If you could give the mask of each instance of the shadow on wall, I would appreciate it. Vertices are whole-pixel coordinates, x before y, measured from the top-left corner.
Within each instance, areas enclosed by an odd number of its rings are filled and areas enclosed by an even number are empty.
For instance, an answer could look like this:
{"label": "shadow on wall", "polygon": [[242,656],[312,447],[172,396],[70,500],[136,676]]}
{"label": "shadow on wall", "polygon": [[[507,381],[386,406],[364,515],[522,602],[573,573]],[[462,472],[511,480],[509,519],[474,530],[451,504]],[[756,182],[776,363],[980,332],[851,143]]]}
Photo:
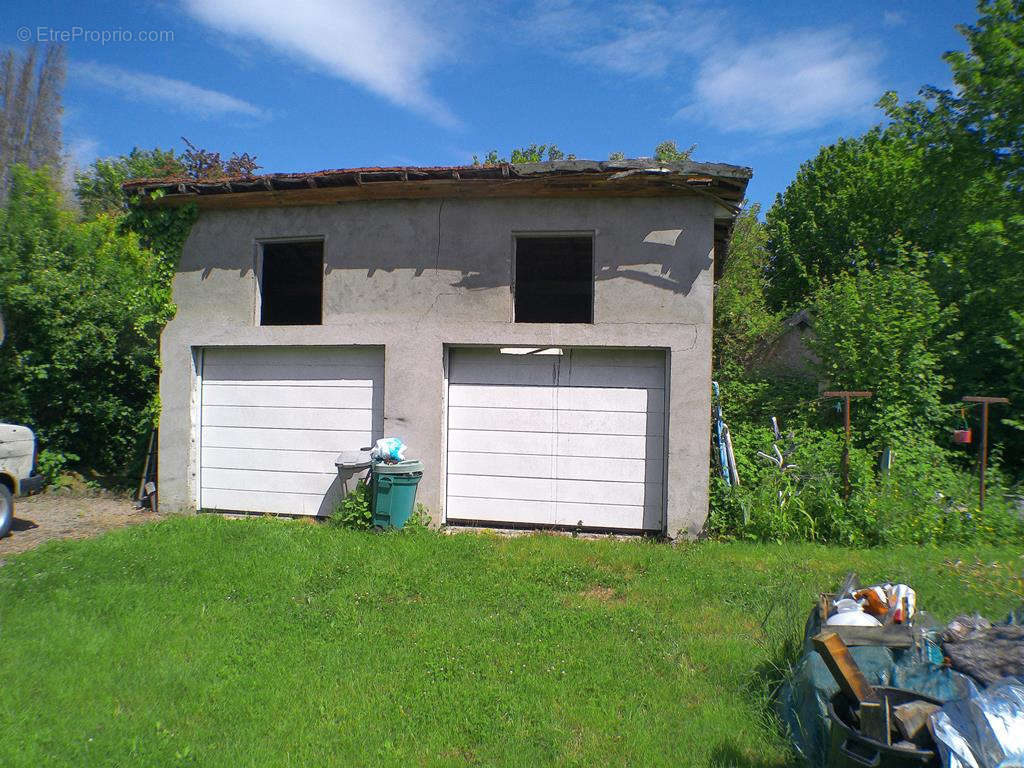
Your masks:
{"label": "shadow on wall", "polygon": [[[510,285],[511,258],[505,234],[496,235],[496,241],[481,247],[479,239],[461,240],[464,234],[479,236],[478,225],[454,226],[439,209],[427,216],[419,211],[397,212],[386,221],[370,225],[345,224],[343,233],[328,238],[325,255],[327,275],[336,269],[365,270],[369,278],[377,272],[411,270],[414,277],[440,277],[440,273],[458,273],[460,277],[447,283],[452,287],[466,290],[495,288]],[[633,280],[677,294],[688,295],[700,274],[714,266],[712,253],[688,253],[686,236],[693,233],[677,228],[651,230],[645,227],[636,227],[620,236],[598,236],[596,252],[595,279],[599,281],[614,279]],[[240,265],[238,250],[223,248],[224,243],[238,238],[239,232],[225,221],[210,228],[194,250],[203,254],[200,263],[191,264],[206,280],[214,270],[237,270],[242,278],[253,271],[253,260],[248,253]],[[275,237],[321,237],[323,225],[318,221],[313,232],[308,222],[299,216],[292,225],[289,217],[254,223],[256,239]]]}

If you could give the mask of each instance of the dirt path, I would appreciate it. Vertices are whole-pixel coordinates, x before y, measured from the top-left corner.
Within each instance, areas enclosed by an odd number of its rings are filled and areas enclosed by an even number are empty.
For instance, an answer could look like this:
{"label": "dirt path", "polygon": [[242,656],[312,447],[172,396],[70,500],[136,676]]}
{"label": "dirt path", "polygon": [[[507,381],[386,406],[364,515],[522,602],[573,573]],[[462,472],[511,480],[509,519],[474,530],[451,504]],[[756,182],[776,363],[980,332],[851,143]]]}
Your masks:
{"label": "dirt path", "polygon": [[62,538],[78,539],[90,537],[114,528],[159,519],[160,515],[147,510],[136,509],[133,502],[122,497],[57,493],[45,493],[37,496],[16,499],[14,520],[11,533],[0,541],[0,566],[5,558],[16,553],[31,549],[48,540]]}

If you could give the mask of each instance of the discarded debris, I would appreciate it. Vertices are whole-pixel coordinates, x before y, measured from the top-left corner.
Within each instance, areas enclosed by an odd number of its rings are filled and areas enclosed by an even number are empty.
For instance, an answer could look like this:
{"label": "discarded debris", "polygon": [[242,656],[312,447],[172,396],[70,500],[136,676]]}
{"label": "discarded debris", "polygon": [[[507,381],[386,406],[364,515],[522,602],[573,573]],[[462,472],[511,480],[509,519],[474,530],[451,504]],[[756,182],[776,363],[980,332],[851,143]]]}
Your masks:
{"label": "discarded debris", "polygon": [[835,593],[822,594],[807,622],[803,655],[779,695],[778,710],[798,753],[814,766],[833,768],[849,766],[941,766],[945,768],[994,768],[998,765],[1024,765],[1024,630],[1018,614],[995,626],[979,615],[960,615],[943,627],[917,608],[917,595],[909,585],[886,583],[862,587],[851,573]]}

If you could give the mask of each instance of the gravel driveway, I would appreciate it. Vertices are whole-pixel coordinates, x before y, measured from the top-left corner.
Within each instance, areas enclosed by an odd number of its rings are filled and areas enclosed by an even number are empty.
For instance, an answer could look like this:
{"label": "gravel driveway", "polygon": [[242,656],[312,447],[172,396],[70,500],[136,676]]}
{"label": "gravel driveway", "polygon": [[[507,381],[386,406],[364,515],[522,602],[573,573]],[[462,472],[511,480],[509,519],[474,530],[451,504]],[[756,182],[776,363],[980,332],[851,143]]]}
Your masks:
{"label": "gravel driveway", "polygon": [[13,525],[10,535],[0,540],[0,566],[9,555],[34,548],[45,541],[64,538],[79,539],[94,536],[113,528],[155,520],[161,517],[148,509],[140,510],[128,499],[116,496],[72,494],[57,492],[16,499]]}

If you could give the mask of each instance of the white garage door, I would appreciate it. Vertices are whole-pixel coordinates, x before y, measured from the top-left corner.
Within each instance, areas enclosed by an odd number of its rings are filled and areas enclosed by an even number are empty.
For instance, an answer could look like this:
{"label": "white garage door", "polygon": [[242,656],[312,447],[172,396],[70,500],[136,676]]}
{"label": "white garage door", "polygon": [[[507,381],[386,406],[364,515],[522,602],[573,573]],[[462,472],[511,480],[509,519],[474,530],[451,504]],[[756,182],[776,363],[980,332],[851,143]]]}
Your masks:
{"label": "white garage door", "polygon": [[452,349],[449,374],[447,512],[448,521],[536,524],[642,530],[662,529],[665,401],[665,353],[646,350],[563,350],[559,354],[503,354],[493,349]]}
{"label": "white garage door", "polygon": [[200,455],[200,504],[201,508],[267,513],[321,515],[331,512],[340,486],[334,461],[340,452],[368,446],[383,433],[382,393],[384,356],[382,348],[326,347],[237,347],[209,348],[203,351],[202,370]]}

